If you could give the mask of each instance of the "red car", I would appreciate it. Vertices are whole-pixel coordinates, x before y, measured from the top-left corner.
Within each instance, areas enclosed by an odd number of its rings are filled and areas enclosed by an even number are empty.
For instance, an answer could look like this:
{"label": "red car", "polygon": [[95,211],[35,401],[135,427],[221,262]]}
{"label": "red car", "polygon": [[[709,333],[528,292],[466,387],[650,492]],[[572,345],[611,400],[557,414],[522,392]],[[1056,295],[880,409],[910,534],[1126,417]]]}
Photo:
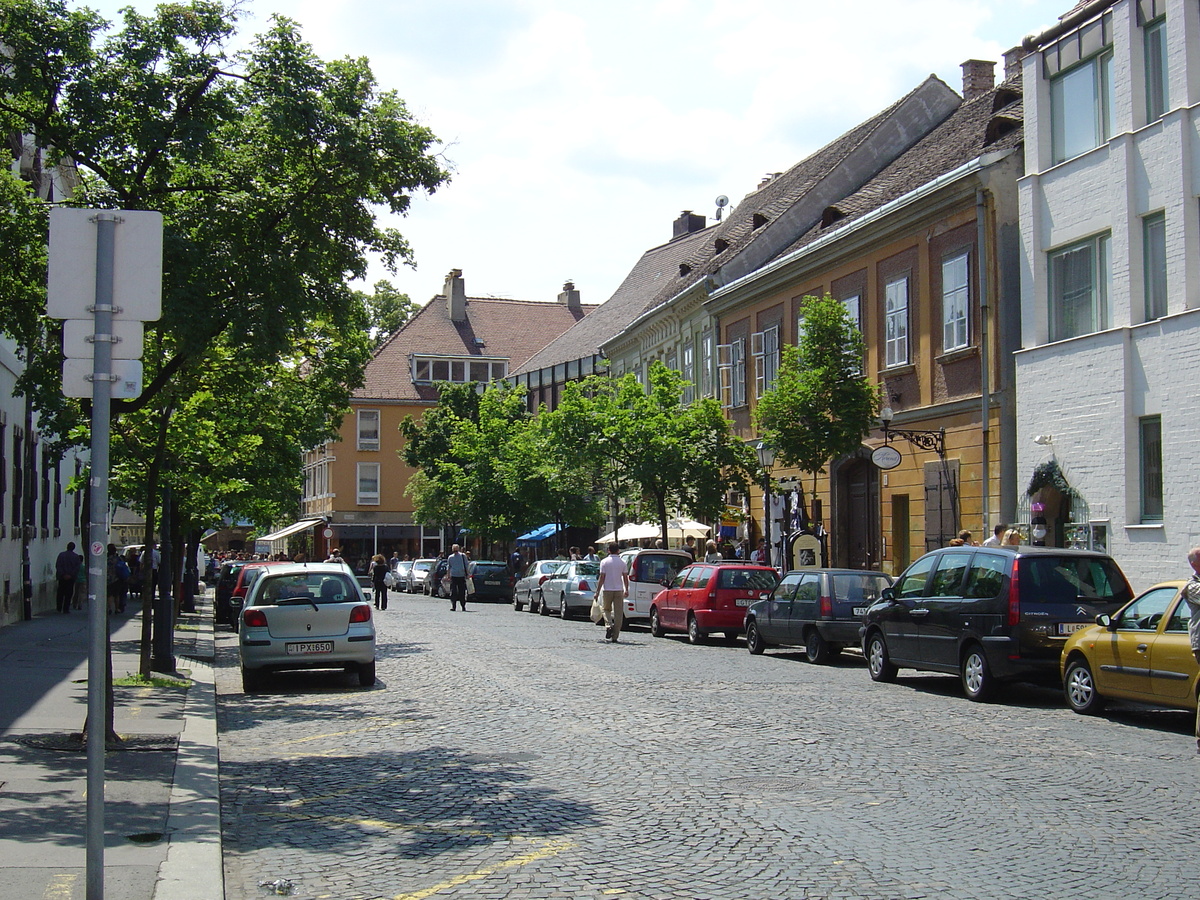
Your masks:
{"label": "red car", "polygon": [[780,580],[778,572],[769,566],[735,563],[706,564],[696,563],[681,570],[669,586],[655,596],[650,607],[650,629],[653,636],[660,637],[670,631],[686,633],[692,644],[703,643],[709,633],[721,631],[730,642],[743,632],[747,608],[754,602],[769,596]]}
{"label": "red car", "polygon": [[275,565],[283,564],[282,561],[264,560],[251,560],[242,565],[231,593],[229,600],[231,612],[231,626],[233,631],[238,631],[243,606],[249,589],[266,568]]}

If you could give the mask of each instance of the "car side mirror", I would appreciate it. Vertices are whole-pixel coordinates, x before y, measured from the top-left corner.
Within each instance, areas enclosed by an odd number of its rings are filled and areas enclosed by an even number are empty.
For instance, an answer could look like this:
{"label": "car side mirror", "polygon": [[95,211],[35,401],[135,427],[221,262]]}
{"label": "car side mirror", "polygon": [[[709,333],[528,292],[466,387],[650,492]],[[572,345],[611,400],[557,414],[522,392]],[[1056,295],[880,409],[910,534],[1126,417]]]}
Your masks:
{"label": "car side mirror", "polygon": [[1095,622],[1098,625],[1110,630],[1115,630],[1115,626],[1111,618],[1108,614],[1101,614],[1096,617]]}
{"label": "car side mirror", "polygon": [[895,590],[891,587],[887,587],[882,590],[880,594],[880,599],[887,602],[893,602],[895,599]]}

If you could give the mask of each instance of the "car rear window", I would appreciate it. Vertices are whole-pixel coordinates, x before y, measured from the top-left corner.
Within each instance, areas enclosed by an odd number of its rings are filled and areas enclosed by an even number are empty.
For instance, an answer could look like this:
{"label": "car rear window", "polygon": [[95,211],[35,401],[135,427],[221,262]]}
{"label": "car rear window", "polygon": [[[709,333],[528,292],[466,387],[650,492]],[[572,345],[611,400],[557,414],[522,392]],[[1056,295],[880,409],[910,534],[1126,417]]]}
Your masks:
{"label": "car rear window", "polygon": [[508,570],[507,564],[501,563],[477,562],[475,565],[475,572],[479,574],[493,574],[497,572],[503,572]]}
{"label": "car rear window", "polygon": [[658,553],[641,553],[634,558],[630,570],[631,580],[658,584],[671,582],[679,572],[692,563],[690,556]]}
{"label": "car rear window", "polygon": [[581,563],[576,565],[575,569],[575,573],[580,576],[599,576],[599,564],[595,563]]}
{"label": "car rear window", "polygon": [[267,576],[257,596],[256,605],[265,605],[301,602],[322,603],[356,602],[362,599],[357,584],[344,574],[308,572],[296,574],[276,576]]}
{"label": "car rear window", "polygon": [[1048,604],[1072,604],[1082,600],[1094,600],[1124,604],[1131,599],[1132,593],[1125,579],[1114,561],[1105,557],[1043,556],[1020,557],[1018,564],[1018,576],[1021,601]]}
{"label": "car rear window", "polygon": [[723,589],[773,590],[779,581],[778,576],[772,571],[760,569],[721,569],[719,577],[717,587]]}
{"label": "car rear window", "polygon": [[839,574],[831,576],[833,598],[841,602],[851,602],[857,604],[873,602],[878,599],[883,589],[890,585],[890,579],[883,575],[877,574]]}

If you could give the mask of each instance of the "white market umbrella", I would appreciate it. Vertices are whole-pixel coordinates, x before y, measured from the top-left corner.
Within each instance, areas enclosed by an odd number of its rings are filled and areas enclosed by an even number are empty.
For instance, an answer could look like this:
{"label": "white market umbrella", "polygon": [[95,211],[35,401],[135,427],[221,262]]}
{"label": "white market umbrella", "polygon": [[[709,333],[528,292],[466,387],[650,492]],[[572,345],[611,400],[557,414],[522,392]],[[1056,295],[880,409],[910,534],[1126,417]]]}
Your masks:
{"label": "white market umbrella", "polygon": [[709,526],[689,518],[678,518],[668,520],[668,538],[674,540],[681,540],[687,537],[699,538],[706,538],[711,530]]}
{"label": "white market umbrella", "polygon": [[660,536],[660,532],[658,526],[648,523],[628,523],[623,525],[615,532],[611,532],[599,538],[597,544],[605,544],[615,541],[643,540]]}

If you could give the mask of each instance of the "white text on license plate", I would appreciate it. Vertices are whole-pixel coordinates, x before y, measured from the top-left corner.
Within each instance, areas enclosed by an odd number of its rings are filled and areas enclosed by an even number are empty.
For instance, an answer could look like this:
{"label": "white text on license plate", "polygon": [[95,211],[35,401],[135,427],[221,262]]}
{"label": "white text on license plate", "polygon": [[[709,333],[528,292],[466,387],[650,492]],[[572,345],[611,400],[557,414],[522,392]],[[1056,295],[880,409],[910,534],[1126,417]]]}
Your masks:
{"label": "white text on license plate", "polygon": [[319,641],[317,642],[291,643],[286,644],[286,650],[288,655],[307,655],[314,654],[331,653],[333,649],[333,642],[329,641]]}
{"label": "white text on license plate", "polygon": [[748,607],[753,602],[753,598],[737,598],[735,602],[737,607]]}
{"label": "white text on license plate", "polygon": [[1088,627],[1091,623],[1085,622],[1078,622],[1074,623],[1058,623],[1058,634],[1062,635],[1071,634]]}

